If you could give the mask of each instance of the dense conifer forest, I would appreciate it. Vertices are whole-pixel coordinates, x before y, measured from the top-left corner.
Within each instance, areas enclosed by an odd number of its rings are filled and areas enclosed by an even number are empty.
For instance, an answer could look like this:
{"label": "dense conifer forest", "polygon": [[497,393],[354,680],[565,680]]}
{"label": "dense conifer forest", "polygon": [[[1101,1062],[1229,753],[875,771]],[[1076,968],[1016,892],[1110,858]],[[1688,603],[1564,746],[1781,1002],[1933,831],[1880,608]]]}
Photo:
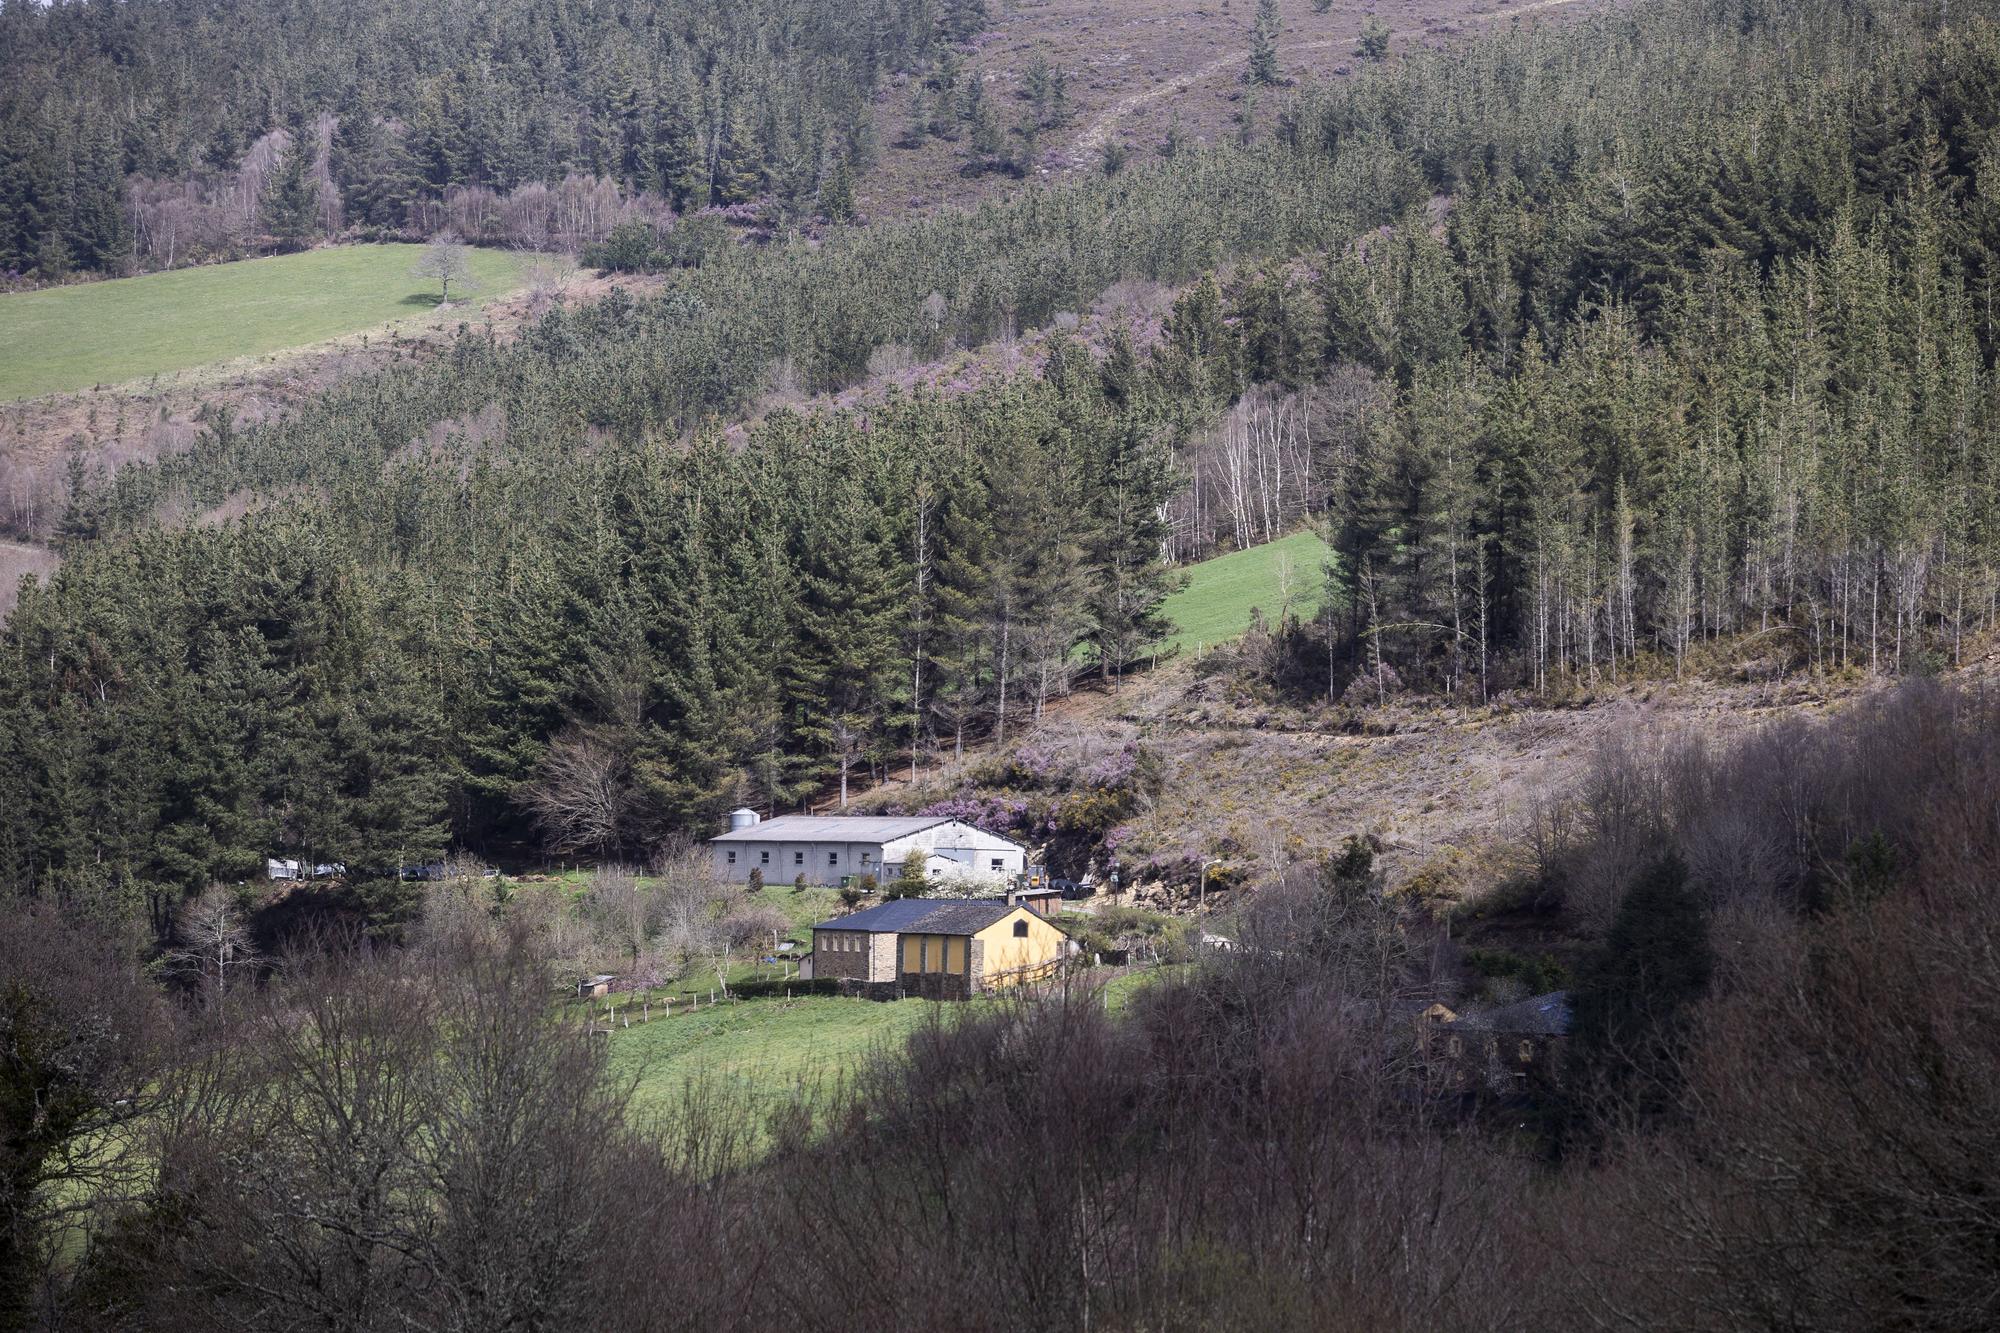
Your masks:
{"label": "dense conifer forest", "polygon": [[[1172,531],[1229,423],[1360,381],[1367,410],[1300,440],[1289,475],[1247,461],[1256,503],[1327,527],[1338,551],[1318,618],[1276,626],[1275,680],[1305,697],[1396,686],[1464,698],[1685,668],[1704,641],[1754,636],[1775,670],[1913,672],[1949,664],[1996,613],[2000,436],[1991,381],[2000,31],[1968,7],[1718,4],[1686,0],[1424,54],[1299,99],[1276,146],[1194,155],[981,209],[759,250],[727,249],[670,275],[661,295],[556,311],[511,344],[467,334],[446,356],[343,385],[285,420],[244,430],[217,412],[191,451],[107,477],[75,459],[60,574],[25,593],[5,632],[0,874],[9,885],[153,913],[285,846],[378,880],[447,846],[632,854],[707,827],[732,803],[786,807],[857,775],[954,752],[968,735],[1001,737],[1084,674],[1114,678],[1146,656],[1172,576],[1164,555],[1231,536]],[[1156,338],[1056,334],[1038,370],[964,391],[922,389],[849,410],[777,411],[743,434],[720,428],[776,383],[819,392],[857,383],[884,347],[923,359],[1065,319],[1123,279],[1181,289]]]}
{"label": "dense conifer forest", "polygon": [[454,4],[444,0],[118,0],[11,0],[0,8],[0,267],[55,279],[72,270],[116,271],[138,260],[157,267],[234,251],[261,240],[290,245],[343,231],[453,225],[477,238],[532,244],[593,233],[634,200],[684,210],[770,199],[786,214],[843,216],[854,170],[872,155],[871,98],[883,75],[925,66],[941,44],[966,39],[985,24],[983,0],[817,0],[813,3]]}

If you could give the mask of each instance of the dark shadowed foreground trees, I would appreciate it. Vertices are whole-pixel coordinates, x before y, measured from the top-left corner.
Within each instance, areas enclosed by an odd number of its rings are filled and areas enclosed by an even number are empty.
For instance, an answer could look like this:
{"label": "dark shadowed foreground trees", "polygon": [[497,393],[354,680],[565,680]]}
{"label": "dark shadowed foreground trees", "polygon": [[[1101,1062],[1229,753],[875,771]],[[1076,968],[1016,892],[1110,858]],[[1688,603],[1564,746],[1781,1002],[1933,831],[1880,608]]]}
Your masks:
{"label": "dark shadowed foreground trees", "polygon": [[16,907],[0,915],[0,1330],[35,1325],[39,1295],[69,1228],[81,1226],[86,1200],[97,1194],[121,1198],[131,1179],[131,1127],[152,1108],[156,1090],[151,1076],[166,1050],[167,1006],[128,956],[98,930],[62,920],[47,906]]}
{"label": "dark shadowed foreground trees", "polygon": [[[708,1300],[741,1298],[709,1247],[723,1238],[677,1154],[714,1169],[739,1155],[706,1135],[725,1131],[722,1119],[702,1120],[703,1132],[642,1136],[627,1121],[625,1096],[603,1071],[601,1039],[553,1020],[547,978],[514,941],[402,955],[343,945],[292,959],[279,978],[231,1012],[228,1032],[196,1056],[147,1144],[159,1167],[148,1205],[119,1223],[86,1290],[116,1324],[162,1328],[249,1327],[540,1329],[596,1322],[606,1287],[633,1283],[636,1301],[669,1298],[676,1309],[703,1309],[703,1292],[663,1292],[661,1274],[699,1275]],[[628,1227],[650,1235],[670,1216],[689,1267],[666,1266],[648,1283],[605,1270],[614,1257],[629,1264]]]}
{"label": "dark shadowed foreground trees", "polygon": [[[73,1193],[76,1243],[50,1268],[44,1308],[71,1327],[753,1328],[1029,1329],[1988,1328],[2000,1314],[1993,1170],[2000,1145],[2000,700],[1920,685],[1820,724],[1776,727],[1729,751],[1680,754],[1670,786],[1633,772],[1623,786],[1647,850],[1609,917],[1573,920],[1605,946],[1594,982],[1610,996],[1573,1081],[1592,1151],[1551,1157],[1533,1131],[1541,1105],[1440,1096],[1416,1050],[1409,1014],[1446,984],[1451,946],[1414,906],[1383,892],[1364,844],[1259,892],[1240,925],[1237,950],[1150,984],[1114,1014],[1089,986],[948,1011],[897,1052],[766,1116],[698,1092],[642,1122],[604,1072],[604,1038],[560,1022],[548,971],[503,929],[439,930],[410,952],[342,946],[291,956],[269,982],[200,1006],[132,1131],[131,1178]],[[1730,808],[1773,818],[1785,844],[1759,877],[1715,874]],[[1622,831],[1584,821],[1572,853]]]}

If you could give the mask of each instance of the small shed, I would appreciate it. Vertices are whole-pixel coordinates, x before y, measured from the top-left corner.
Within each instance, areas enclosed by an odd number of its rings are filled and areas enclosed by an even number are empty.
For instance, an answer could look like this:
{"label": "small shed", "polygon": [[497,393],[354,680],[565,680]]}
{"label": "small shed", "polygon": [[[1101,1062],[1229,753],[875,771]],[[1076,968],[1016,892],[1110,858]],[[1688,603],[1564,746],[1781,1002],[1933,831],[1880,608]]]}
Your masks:
{"label": "small shed", "polygon": [[1008,891],[1004,899],[1008,904],[1023,907],[1045,918],[1060,913],[1063,896],[1061,890],[1052,884],[1041,884]]}
{"label": "small shed", "polygon": [[617,979],[613,974],[598,974],[583,978],[578,984],[577,992],[580,997],[598,997],[608,995],[611,984]]}

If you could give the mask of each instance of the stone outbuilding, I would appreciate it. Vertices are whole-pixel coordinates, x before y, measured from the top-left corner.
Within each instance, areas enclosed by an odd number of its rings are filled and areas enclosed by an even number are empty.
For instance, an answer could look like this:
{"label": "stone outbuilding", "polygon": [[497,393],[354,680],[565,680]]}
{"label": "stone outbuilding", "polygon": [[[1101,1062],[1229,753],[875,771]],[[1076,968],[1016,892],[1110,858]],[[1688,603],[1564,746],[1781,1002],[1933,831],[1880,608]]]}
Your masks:
{"label": "stone outbuilding", "polygon": [[1050,977],[1071,946],[1067,935],[1037,912],[1002,900],[909,898],[891,901],[866,911],[820,923],[813,929],[812,977],[837,980],[876,997],[903,995],[951,999]]}
{"label": "stone outbuilding", "polygon": [[1453,1017],[1429,1027],[1419,1039],[1449,1083],[1462,1089],[1479,1085],[1502,1092],[1524,1088],[1530,1083],[1559,1081],[1562,1061],[1573,1019],[1568,990],[1560,990],[1481,1013]]}

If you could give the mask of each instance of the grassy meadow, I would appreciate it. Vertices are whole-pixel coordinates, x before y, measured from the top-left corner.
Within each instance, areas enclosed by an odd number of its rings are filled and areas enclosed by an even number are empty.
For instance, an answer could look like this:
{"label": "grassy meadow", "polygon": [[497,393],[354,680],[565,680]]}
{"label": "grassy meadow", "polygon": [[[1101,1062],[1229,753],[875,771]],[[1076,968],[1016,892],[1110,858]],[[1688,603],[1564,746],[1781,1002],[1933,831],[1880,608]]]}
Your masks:
{"label": "grassy meadow", "polygon": [[1260,609],[1271,623],[1287,603],[1297,612],[1309,613],[1318,607],[1329,548],[1316,532],[1304,531],[1258,546],[1220,556],[1188,567],[1188,586],[1166,599],[1162,610],[1174,629],[1161,650],[1200,651],[1237,638],[1249,627],[1252,608]]}
{"label": "grassy meadow", "polygon": [[[760,1116],[787,1101],[830,1093],[849,1080],[874,1055],[897,1057],[909,1035],[932,1018],[948,1021],[992,999],[955,1004],[909,999],[887,1002],[821,996],[786,999],[762,998],[683,1011],[677,1002],[674,1018],[662,1018],[656,1006],[650,1022],[640,1024],[636,1004],[630,1009],[631,1026],[614,1028],[609,1043],[610,1076],[633,1084],[635,1106],[641,1113],[667,1114],[690,1088],[737,1097]],[[1105,1005],[1113,1014],[1124,1011],[1139,991],[1170,973],[1163,969],[1119,975],[1106,984]],[[625,1015],[628,997],[620,997],[618,1013]]]}
{"label": "grassy meadow", "polygon": [[[0,296],[0,401],[120,383],[310,344],[434,313],[438,283],[410,274],[423,248],[413,243],[345,246]],[[454,315],[518,288],[523,280],[524,256],[475,248],[468,255],[475,282],[463,302],[454,299]]]}
{"label": "grassy meadow", "polygon": [[918,1000],[883,1002],[831,997],[756,999],[683,1013],[641,1024],[613,1031],[610,1044],[610,1075],[634,1083],[634,1106],[642,1113],[667,1113],[689,1087],[736,1096],[760,1113],[792,1099],[827,1091],[851,1076],[873,1052],[894,1053],[909,1034],[942,1005]]}

